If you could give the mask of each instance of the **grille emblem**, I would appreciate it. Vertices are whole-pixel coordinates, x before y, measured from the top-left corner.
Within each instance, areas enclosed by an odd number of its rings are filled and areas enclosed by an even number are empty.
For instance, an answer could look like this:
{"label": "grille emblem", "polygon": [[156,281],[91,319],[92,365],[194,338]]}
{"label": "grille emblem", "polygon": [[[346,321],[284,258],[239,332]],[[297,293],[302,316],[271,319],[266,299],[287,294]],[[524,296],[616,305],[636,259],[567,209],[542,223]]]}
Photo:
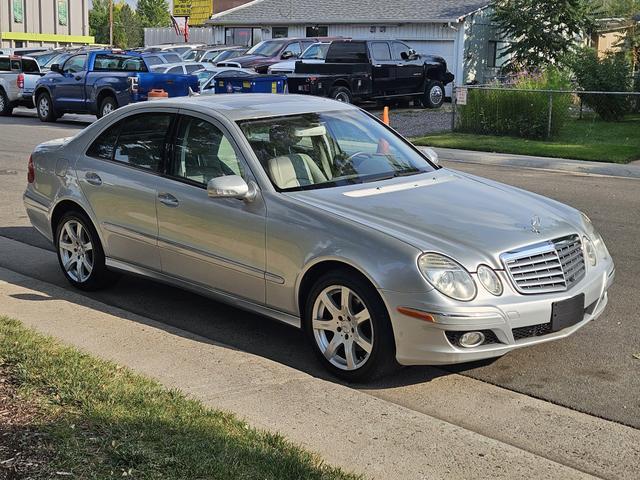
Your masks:
{"label": "grille emblem", "polygon": [[541,220],[539,216],[535,215],[534,215],[531,220],[531,231],[536,234],[540,234],[541,232]]}

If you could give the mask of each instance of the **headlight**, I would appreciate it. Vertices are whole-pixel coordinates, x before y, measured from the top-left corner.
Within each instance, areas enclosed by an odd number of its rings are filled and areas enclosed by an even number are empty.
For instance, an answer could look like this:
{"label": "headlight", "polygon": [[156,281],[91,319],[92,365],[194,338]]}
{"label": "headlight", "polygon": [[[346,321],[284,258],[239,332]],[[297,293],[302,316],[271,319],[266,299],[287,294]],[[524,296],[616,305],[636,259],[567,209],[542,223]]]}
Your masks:
{"label": "headlight", "polygon": [[476,295],[476,285],[471,276],[461,265],[449,258],[439,254],[433,253],[427,253],[418,258],[418,266],[421,272],[430,284],[443,294],[457,300],[464,301],[471,301]]}
{"label": "headlight", "polygon": [[585,229],[591,240],[596,253],[600,254],[603,259],[607,259],[610,255],[608,250],[605,244],[604,240],[600,234],[595,228],[587,215],[581,212]]}
{"label": "headlight", "polygon": [[593,267],[595,267],[597,263],[597,257],[595,249],[591,240],[587,237],[583,235],[583,246],[585,255],[589,263]]}
{"label": "headlight", "polygon": [[493,269],[485,265],[480,265],[477,270],[477,275],[480,282],[487,291],[492,294],[496,296],[500,296],[503,292],[503,287],[502,283],[500,279]]}

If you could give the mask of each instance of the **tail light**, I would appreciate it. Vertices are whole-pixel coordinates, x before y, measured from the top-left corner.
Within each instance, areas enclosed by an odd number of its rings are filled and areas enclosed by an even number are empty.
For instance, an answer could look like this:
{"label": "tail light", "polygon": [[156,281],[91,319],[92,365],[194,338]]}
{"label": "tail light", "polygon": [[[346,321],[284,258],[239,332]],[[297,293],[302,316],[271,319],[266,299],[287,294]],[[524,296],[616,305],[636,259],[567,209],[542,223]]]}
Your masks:
{"label": "tail light", "polygon": [[22,73],[20,73],[17,77],[16,83],[18,88],[23,89],[24,87],[24,74]]}
{"label": "tail light", "polygon": [[32,156],[29,157],[28,166],[28,173],[27,177],[28,183],[33,183],[35,180],[35,169],[33,161]]}

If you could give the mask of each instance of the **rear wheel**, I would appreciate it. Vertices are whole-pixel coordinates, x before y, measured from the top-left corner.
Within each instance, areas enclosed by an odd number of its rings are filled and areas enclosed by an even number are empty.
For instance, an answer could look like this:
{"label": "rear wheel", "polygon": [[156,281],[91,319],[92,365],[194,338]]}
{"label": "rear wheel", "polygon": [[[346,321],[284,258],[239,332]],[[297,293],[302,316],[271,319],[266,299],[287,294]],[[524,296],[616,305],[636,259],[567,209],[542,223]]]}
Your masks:
{"label": "rear wheel", "polygon": [[45,92],[38,94],[36,101],[36,106],[37,112],[39,119],[43,122],[54,122],[58,118],[54,110],[51,98],[49,94]]}
{"label": "rear wheel", "polygon": [[328,370],[337,376],[350,381],[368,381],[390,372],[396,367],[394,338],[387,310],[379,295],[369,283],[358,276],[342,272],[333,272],[325,275],[318,280],[312,289],[306,303],[304,319],[305,329],[316,355]]}
{"label": "rear wheel", "polygon": [[98,119],[101,118],[106,115],[107,115],[117,109],[117,103],[114,97],[108,96],[101,101],[100,106],[96,115]]}
{"label": "rear wheel", "polygon": [[441,82],[433,81],[427,84],[422,100],[422,103],[425,108],[429,108],[433,109],[440,108],[444,102],[445,96],[444,86]]}
{"label": "rear wheel", "polygon": [[105,255],[97,233],[88,217],[80,211],[71,211],[64,214],[57,226],[56,233],[56,249],[60,265],[67,280],[75,287],[82,290],[91,291],[106,287],[117,278],[115,274],[107,270],[105,263]]}
{"label": "rear wheel", "polygon": [[352,103],[352,96],[351,91],[347,88],[343,86],[339,86],[334,88],[333,88],[330,94],[331,98],[338,101],[349,104]]}
{"label": "rear wheel", "polygon": [[4,90],[0,89],[0,116],[8,116],[12,114],[13,108]]}

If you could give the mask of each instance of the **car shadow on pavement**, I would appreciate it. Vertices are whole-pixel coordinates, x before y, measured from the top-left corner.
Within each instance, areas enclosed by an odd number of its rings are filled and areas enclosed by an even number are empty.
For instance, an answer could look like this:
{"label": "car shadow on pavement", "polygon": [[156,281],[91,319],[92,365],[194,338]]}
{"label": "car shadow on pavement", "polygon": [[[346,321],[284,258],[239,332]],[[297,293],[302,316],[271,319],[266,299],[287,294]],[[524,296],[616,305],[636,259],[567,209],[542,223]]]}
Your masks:
{"label": "car shadow on pavement", "polygon": [[[322,379],[363,389],[383,389],[428,382],[441,376],[450,374],[449,369],[421,366],[400,368],[393,374],[368,384],[350,384],[330,375],[315,356],[305,335],[301,330],[257,314],[245,311],[188,291],[144,278],[124,274],[114,286],[98,292],[80,292],[69,285],[64,279],[51,245],[31,227],[0,227],[0,235],[46,250],[38,253],[37,271],[14,268],[17,272],[47,282],[37,289],[42,293],[55,299],[58,295],[53,288],[49,288],[52,284],[74,293],[65,299],[70,301],[129,320],[154,326],[172,334],[208,343],[240,350],[283,364]],[[27,296],[20,298],[25,301],[43,301],[43,295],[36,297]],[[33,284],[26,279],[20,286],[33,289]]]}
{"label": "car shadow on pavement", "polygon": [[[16,111],[11,116],[5,117],[0,117],[0,125],[4,124],[30,126],[39,125],[42,123],[39,119],[35,110],[29,110],[25,111]],[[95,117],[91,117],[82,115],[84,116],[77,116],[61,117],[55,122],[50,122],[44,123],[47,127],[58,128],[64,128],[68,129],[69,126],[77,126],[83,128],[91,124],[95,119]]]}

